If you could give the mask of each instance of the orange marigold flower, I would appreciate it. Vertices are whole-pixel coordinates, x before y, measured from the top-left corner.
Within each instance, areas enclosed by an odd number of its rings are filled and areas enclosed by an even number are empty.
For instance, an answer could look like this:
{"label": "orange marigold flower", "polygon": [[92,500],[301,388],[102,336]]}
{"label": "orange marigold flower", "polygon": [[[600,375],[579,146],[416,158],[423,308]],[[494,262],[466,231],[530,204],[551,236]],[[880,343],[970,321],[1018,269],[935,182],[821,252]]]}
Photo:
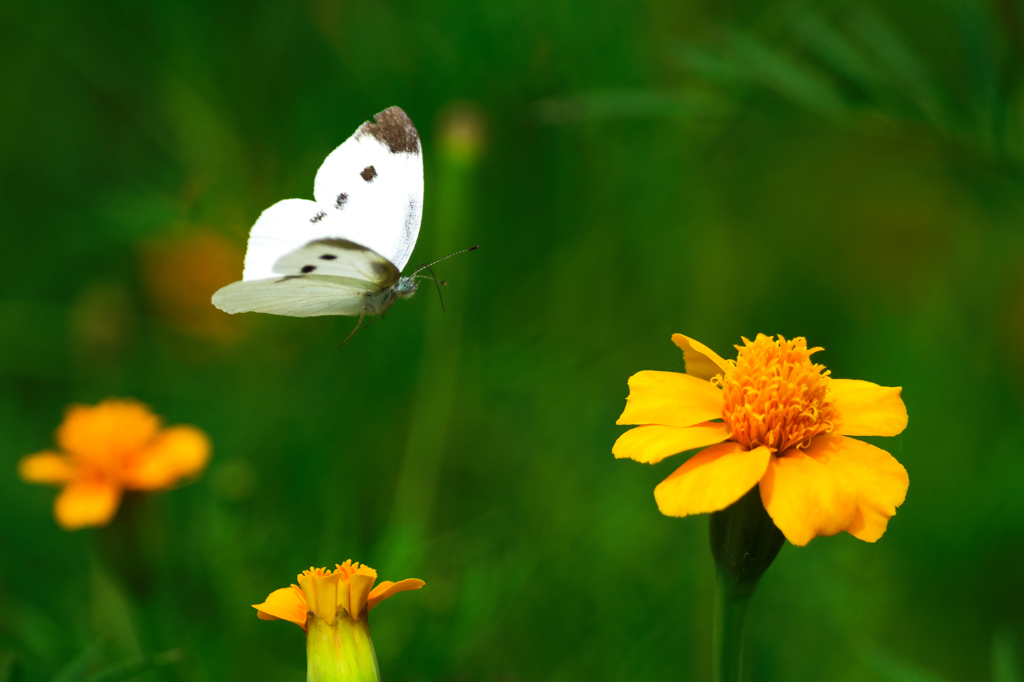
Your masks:
{"label": "orange marigold flower", "polygon": [[23,457],[19,463],[19,474],[25,482],[63,486],[55,502],[54,513],[58,524],[66,530],[105,525],[114,517],[124,490],[156,491],[170,488],[183,479],[195,476],[206,467],[212,447],[205,433],[193,426],[181,425],[161,428],[160,419],[143,404],[135,400],[109,398],[94,406],[74,405],[69,407],[55,437],[61,452],[48,450]]}
{"label": "orange marigold flower", "polygon": [[624,433],[613,446],[613,455],[651,464],[688,449],[703,448],[655,488],[655,498],[662,514],[676,516],[714,512],[728,507],[759,483],[762,503],[773,521],[791,543],[802,546],[818,535],[832,535],[845,530],[863,541],[874,542],[882,536],[892,515],[904,500],[909,483],[907,472],[888,452],[849,436],[895,436],[905,429],[908,419],[900,387],[890,388],[864,381],[832,378],[823,365],[813,363],[810,357],[822,348],[808,348],[803,338],[788,340],[759,334],[753,342],[744,338],[735,360],[726,360],[702,344],[678,333],[671,340],[683,350],[686,373],[642,371],[629,378],[630,394],[618,424],[639,426]]}
{"label": "orange marigold flower", "polygon": [[357,620],[381,602],[400,592],[422,588],[425,583],[418,579],[406,579],[398,582],[384,581],[373,588],[377,575],[376,570],[348,560],[333,570],[312,567],[297,576],[298,583],[272,592],[263,603],[255,605],[258,617],[264,620],[288,620],[307,630],[307,615],[314,614],[330,625],[334,623],[340,608],[353,620]]}
{"label": "orange marigold flower", "polygon": [[382,601],[402,591],[420,589],[425,583],[420,579],[407,579],[394,583],[387,580],[373,588],[377,575],[376,570],[349,560],[332,570],[311,567],[297,577],[298,585],[276,590],[268,596],[264,603],[253,605],[260,619],[269,620],[283,619],[299,625],[306,632],[307,652],[307,681],[312,682],[380,682],[380,676],[368,622],[368,612]]}

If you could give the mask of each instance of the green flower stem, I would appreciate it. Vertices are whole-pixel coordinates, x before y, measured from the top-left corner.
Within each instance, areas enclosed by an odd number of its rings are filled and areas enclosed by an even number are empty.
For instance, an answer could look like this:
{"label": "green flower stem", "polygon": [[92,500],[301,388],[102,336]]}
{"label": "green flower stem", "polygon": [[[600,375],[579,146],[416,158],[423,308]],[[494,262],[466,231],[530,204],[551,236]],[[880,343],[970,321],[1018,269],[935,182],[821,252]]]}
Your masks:
{"label": "green flower stem", "polygon": [[716,594],[713,630],[714,664],[714,682],[737,682],[741,680],[746,617],[750,601],[763,574],[774,560],[786,540],[765,510],[760,497],[759,485],[755,487],[726,509],[712,513],[709,522],[709,540],[716,567]]}
{"label": "green flower stem", "polygon": [[[382,540],[382,564],[412,567],[417,565],[432,515],[452,419],[459,409],[459,373],[461,358],[462,323],[465,313],[472,256],[463,255],[447,261],[436,270],[452,282],[445,314],[438,299],[422,307],[429,309],[425,323],[420,363],[408,426],[405,450],[398,473],[391,518]],[[437,259],[471,246],[473,191],[478,165],[483,148],[481,116],[473,107],[458,106],[442,118],[438,131],[436,190],[430,200],[435,205],[428,242],[420,241],[424,261]],[[420,284],[420,297],[435,296],[435,283],[425,281]]]}
{"label": "green flower stem", "polygon": [[154,578],[163,562],[162,549],[164,541],[163,527],[158,508],[158,500],[139,492],[127,491],[123,496],[119,511],[109,524],[96,530],[95,535],[98,557],[105,567],[130,593],[135,600],[149,599],[154,588]]}
{"label": "green flower stem", "polygon": [[345,610],[339,607],[335,622],[329,624],[314,613],[309,614],[307,622],[307,682],[379,682],[380,678],[378,665],[368,626],[368,617],[365,610],[357,621],[353,621]]}
{"label": "green flower stem", "polygon": [[753,595],[753,589],[741,589],[719,570],[716,574],[715,609],[713,628],[713,646],[714,650],[713,673],[715,682],[740,682],[742,673],[742,665],[747,613],[750,601]]}

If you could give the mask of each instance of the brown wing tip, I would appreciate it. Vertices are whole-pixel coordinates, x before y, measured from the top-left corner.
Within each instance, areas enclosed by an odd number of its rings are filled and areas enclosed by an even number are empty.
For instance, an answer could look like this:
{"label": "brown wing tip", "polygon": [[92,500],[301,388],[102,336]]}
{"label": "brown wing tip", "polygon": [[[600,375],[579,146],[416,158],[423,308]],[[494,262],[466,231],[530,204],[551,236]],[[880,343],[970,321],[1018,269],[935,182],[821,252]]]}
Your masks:
{"label": "brown wing tip", "polygon": [[415,127],[404,111],[400,107],[394,106],[377,113],[374,117],[374,123],[366,122],[359,128],[359,133],[369,135],[388,146],[391,153],[403,153],[420,154],[419,136]]}

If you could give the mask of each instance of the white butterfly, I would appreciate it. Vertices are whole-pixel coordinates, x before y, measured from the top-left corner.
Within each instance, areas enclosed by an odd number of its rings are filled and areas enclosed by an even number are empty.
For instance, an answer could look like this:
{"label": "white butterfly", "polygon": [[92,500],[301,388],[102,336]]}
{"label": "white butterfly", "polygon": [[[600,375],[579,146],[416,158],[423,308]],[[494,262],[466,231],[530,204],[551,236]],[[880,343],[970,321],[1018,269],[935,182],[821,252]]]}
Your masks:
{"label": "white butterfly", "polygon": [[414,125],[402,109],[393,106],[375,115],[374,122],[363,123],[350,138],[328,155],[314,180],[314,201],[291,199],[280,201],[263,212],[250,232],[242,280],[223,287],[212,296],[213,305],[228,313],[257,312],[301,317],[327,315],[357,315],[361,317],[386,312],[398,297],[408,298],[417,290],[416,276],[399,276],[413,251],[421,222],[423,199],[423,171],[420,140]]}

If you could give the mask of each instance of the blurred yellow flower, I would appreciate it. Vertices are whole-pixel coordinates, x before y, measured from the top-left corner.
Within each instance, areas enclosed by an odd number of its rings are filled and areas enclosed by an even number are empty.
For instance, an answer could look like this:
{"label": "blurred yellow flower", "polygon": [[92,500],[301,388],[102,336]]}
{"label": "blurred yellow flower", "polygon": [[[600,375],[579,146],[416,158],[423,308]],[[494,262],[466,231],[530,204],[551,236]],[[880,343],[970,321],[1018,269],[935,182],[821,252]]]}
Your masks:
{"label": "blurred yellow flower", "polygon": [[373,588],[378,573],[373,569],[348,560],[343,564],[336,564],[336,570],[312,567],[297,576],[298,584],[272,592],[263,603],[255,605],[258,617],[264,620],[285,620],[295,623],[305,630],[307,626],[307,614],[314,614],[329,624],[333,624],[340,607],[353,620],[357,620],[382,601],[402,591],[420,589],[425,583],[418,579],[406,579],[398,582],[384,581]]}
{"label": "blurred yellow flower", "polygon": [[264,603],[253,605],[260,619],[269,620],[283,619],[299,625],[306,632],[307,650],[307,682],[379,682],[380,676],[372,640],[369,633],[368,612],[382,601],[402,591],[420,589],[425,583],[420,579],[407,579],[394,583],[386,580],[375,588],[376,570],[349,560],[332,570],[314,567],[302,572],[297,579],[299,584],[276,590],[268,596]]}
{"label": "blurred yellow flower", "polygon": [[686,373],[640,371],[629,379],[630,394],[618,424],[639,426],[624,433],[613,446],[613,455],[651,464],[689,449],[703,448],[655,488],[655,498],[662,514],[676,516],[714,512],[726,508],[760,483],[760,500],[773,521],[791,543],[802,546],[818,535],[832,535],[845,530],[863,541],[874,542],[884,534],[889,519],[904,500],[909,483],[907,472],[888,452],[848,436],[895,436],[905,429],[908,419],[900,388],[883,387],[866,381],[831,378],[824,366],[812,363],[809,357],[822,348],[808,349],[803,338],[788,340],[759,334],[753,342],[744,338],[736,360],[725,360],[702,344],[678,333],[671,340],[683,350]]}
{"label": "blurred yellow flower", "polygon": [[154,491],[171,488],[182,479],[196,476],[206,467],[212,447],[205,433],[195,427],[184,425],[161,428],[160,419],[143,404],[135,400],[109,398],[94,406],[73,405],[68,408],[63,422],[56,431],[56,441],[62,452],[48,450],[24,457],[19,462],[19,474],[25,482],[63,486],[55,501],[54,514],[59,525],[66,530],[105,525],[115,516],[124,490]]}

